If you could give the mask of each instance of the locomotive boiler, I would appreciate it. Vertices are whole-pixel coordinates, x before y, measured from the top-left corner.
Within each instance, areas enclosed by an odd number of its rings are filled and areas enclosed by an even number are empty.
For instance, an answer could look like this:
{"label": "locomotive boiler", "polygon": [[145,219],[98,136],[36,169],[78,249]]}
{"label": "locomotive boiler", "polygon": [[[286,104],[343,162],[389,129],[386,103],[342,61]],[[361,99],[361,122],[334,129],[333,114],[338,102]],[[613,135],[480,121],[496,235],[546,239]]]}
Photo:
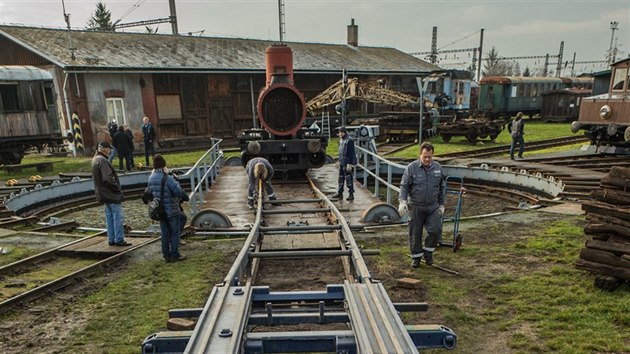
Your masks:
{"label": "locomotive boiler", "polygon": [[594,145],[600,146],[607,145],[613,149],[609,152],[630,153],[630,89],[629,85],[630,73],[630,57],[612,64],[612,73],[608,93],[582,98],[580,108],[578,120],[572,123],[571,130],[575,133],[582,130]]}
{"label": "locomotive boiler", "polygon": [[293,74],[293,58],[292,51],[288,46],[280,44],[268,47],[265,52],[266,74],[266,86],[261,90],[257,104],[257,117],[261,127],[245,130],[238,136],[241,153],[241,160],[244,167],[252,157],[264,157],[272,164],[275,170],[286,174],[293,171],[305,171],[311,168],[321,167],[325,162],[328,137],[304,126],[307,111],[304,96],[294,85]]}

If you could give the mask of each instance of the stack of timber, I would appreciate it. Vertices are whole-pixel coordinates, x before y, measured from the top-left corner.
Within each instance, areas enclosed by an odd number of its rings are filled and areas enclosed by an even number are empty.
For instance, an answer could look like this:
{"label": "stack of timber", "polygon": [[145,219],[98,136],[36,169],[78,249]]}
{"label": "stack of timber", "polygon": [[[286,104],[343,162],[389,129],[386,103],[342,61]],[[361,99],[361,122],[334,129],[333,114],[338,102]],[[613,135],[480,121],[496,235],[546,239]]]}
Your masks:
{"label": "stack of timber", "polygon": [[605,282],[604,278],[615,279],[619,283],[630,279],[630,168],[615,166],[610,170],[609,174],[601,178],[600,189],[591,192],[592,201],[583,201],[582,208],[586,213],[587,224],[583,230],[590,239],[586,241],[586,247],[580,252],[580,258],[576,264],[577,268],[591,271],[603,275],[596,280],[596,285],[603,287],[601,283]]}

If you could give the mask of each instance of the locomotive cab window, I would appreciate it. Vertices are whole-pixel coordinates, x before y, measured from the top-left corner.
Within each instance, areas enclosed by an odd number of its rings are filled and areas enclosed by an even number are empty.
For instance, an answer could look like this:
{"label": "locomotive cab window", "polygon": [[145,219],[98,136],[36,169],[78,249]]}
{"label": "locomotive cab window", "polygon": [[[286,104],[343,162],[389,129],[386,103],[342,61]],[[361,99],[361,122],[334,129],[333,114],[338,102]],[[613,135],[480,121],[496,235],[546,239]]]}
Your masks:
{"label": "locomotive cab window", "polygon": [[19,99],[18,90],[18,84],[0,84],[0,107],[2,111],[7,112],[18,112],[22,110]]}
{"label": "locomotive cab window", "polygon": [[122,98],[107,98],[106,101],[107,112],[107,116],[108,122],[114,121],[115,120],[118,124],[122,124],[127,125],[127,123],[124,106],[124,102]]}
{"label": "locomotive cab window", "polygon": [[627,79],[628,68],[615,68],[614,74],[612,82],[612,91],[623,91],[626,83]]}

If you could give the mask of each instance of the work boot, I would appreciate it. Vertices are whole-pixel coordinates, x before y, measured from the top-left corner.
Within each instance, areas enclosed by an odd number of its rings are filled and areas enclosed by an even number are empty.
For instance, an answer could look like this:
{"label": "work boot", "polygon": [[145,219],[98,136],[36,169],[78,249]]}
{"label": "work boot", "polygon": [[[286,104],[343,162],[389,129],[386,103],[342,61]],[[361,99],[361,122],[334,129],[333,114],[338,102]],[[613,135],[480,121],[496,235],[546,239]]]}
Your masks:
{"label": "work boot", "polygon": [[279,206],[282,204],[278,203],[272,202],[278,199],[274,196],[275,197],[269,197],[270,202],[271,200],[271,205],[274,206]]}
{"label": "work boot", "polygon": [[331,199],[343,199],[343,193],[338,192],[332,196],[331,195]]}
{"label": "work boot", "polygon": [[248,200],[247,204],[249,209],[253,209],[254,205],[254,201],[252,200]]}
{"label": "work boot", "polygon": [[433,259],[432,254],[433,252],[424,251],[425,260],[428,266],[433,264]]}
{"label": "work boot", "polygon": [[415,268],[419,267],[421,261],[421,257],[417,257],[419,258],[413,258],[412,260],[411,267]]}
{"label": "work boot", "polygon": [[354,196],[353,193],[350,193],[347,199],[346,200],[350,201],[354,200]]}

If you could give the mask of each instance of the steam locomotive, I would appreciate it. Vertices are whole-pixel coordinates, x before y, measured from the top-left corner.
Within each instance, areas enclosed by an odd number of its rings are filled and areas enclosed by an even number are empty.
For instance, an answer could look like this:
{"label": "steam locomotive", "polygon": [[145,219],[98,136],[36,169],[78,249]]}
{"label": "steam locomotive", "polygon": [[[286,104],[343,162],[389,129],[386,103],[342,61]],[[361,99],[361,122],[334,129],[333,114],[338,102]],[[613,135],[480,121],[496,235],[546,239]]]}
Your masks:
{"label": "steam locomotive", "polygon": [[612,73],[608,93],[582,98],[578,120],[572,123],[571,129],[575,134],[580,130],[584,130],[584,134],[591,140],[594,145],[608,145],[618,150],[623,149],[625,153],[630,152],[630,88],[629,83],[630,75],[630,57],[612,64]]}
{"label": "steam locomotive", "polygon": [[292,51],[287,45],[277,44],[267,48],[265,52],[266,74],[266,85],[260,93],[257,103],[257,117],[262,127],[244,130],[238,137],[242,163],[244,167],[250,159],[256,157],[264,157],[271,163],[275,171],[285,174],[294,171],[305,171],[311,168],[321,167],[326,161],[326,149],[328,142],[328,137],[304,126],[307,111],[304,96],[294,85],[293,76],[293,56]]}

